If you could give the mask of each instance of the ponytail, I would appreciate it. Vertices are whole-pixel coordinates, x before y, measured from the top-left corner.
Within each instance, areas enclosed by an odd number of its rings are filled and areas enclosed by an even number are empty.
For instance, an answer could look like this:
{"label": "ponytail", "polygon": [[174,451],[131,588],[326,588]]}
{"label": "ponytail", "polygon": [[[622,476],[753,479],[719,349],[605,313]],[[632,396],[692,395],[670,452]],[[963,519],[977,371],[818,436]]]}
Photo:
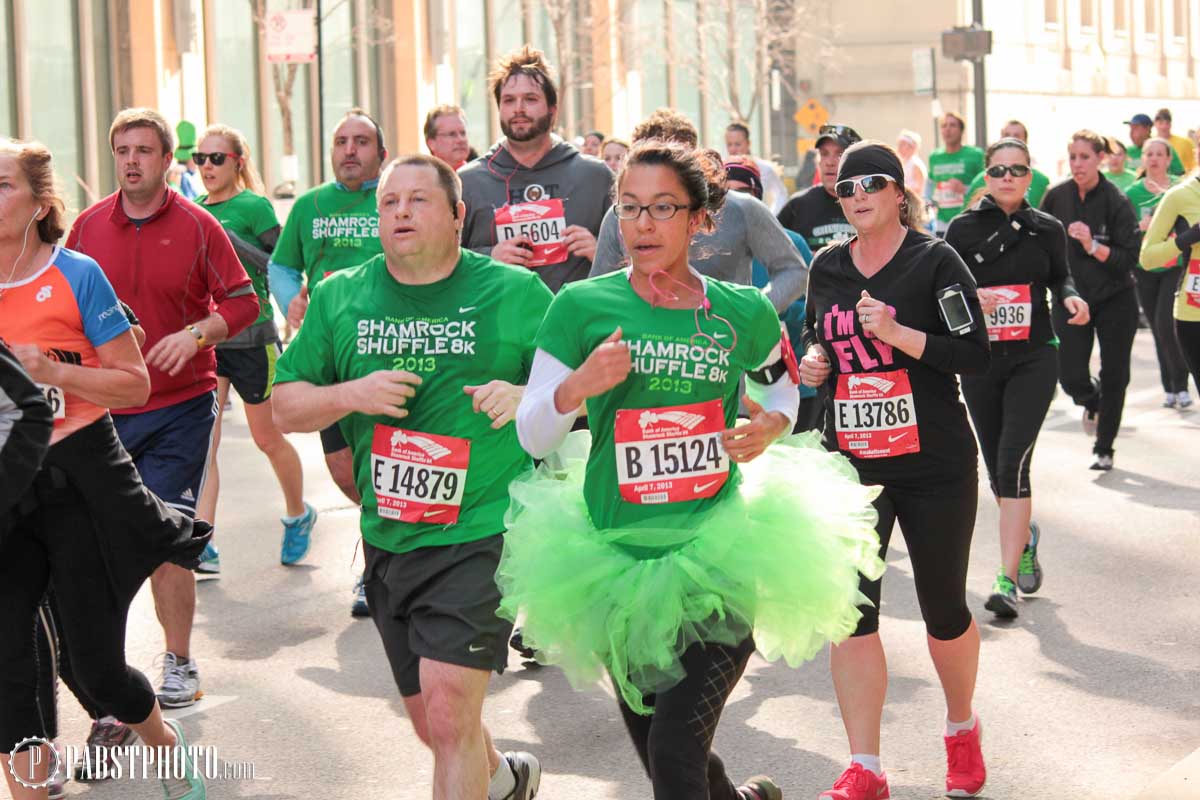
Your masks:
{"label": "ponytail", "polygon": [[265,196],[266,190],[254,164],[249,146],[243,134],[238,130],[230,126],[219,124],[214,124],[207,127],[200,138],[213,135],[222,137],[227,141],[232,152],[239,157],[240,165],[238,173],[238,183],[241,188],[247,189],[256,194]]}
{"label": "ponytail", "polygon": [[916,194],[912,189],[905,187],[904,192],[904,200],[900,207],[900,221],[902,225],[914,229],[920,229],[926,226],[927,221],[923,199]]}

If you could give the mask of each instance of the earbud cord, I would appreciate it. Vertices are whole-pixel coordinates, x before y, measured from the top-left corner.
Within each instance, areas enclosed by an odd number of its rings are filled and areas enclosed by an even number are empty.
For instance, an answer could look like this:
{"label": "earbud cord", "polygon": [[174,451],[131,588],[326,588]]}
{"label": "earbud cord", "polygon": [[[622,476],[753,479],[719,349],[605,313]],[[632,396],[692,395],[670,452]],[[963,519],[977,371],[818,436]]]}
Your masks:
{"label": "earbud cord", "polygon": [[7,285],[12,283],[20,261],[23,256],[27,246],[29,230],[36,218],[38,213],[36,210],[26,226],[23,236],[22,248],[14,262],[7,279],[4,283],[4,285],[0,285],[0,300],[2,300],[7,290]]}

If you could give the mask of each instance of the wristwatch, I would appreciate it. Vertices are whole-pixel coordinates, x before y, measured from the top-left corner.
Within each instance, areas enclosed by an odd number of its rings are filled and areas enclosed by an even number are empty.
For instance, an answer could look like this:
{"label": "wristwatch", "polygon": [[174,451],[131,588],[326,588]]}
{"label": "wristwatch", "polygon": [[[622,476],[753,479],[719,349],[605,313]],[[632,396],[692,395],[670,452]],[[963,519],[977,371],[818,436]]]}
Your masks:
{"label": "wristwatch", "polygon": [[189,324],[184,328],[196,339],[197,347],[203,347],[206,343],[205,337],[202,331],[194,324]]}
{"label": "wristwatch", "polygon": [[1096,239],[1093,239],[1092,243],[1088,251],[1088,255],[1094,256],[1100,244]]}

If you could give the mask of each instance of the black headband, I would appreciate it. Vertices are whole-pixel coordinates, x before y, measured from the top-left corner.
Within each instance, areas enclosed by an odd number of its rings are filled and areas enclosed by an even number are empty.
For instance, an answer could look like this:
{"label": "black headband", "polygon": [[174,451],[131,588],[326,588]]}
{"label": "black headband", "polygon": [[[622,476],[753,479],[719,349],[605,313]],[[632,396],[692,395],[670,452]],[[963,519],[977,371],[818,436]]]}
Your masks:
{"label": "black headband", "polygon": [[744,164],[733,162],[727,162],[724,167],[728,179],[750,184],[752,195],[761,200],[763,193],[761,174]]}
{"label": "black headband", "polygon": [[904,189],[904,172],[900,160],[892,150],[882,143],[866,141],[855,144],[845,150],[841,159],[837,177],[838,181],[871,174],[882,174],[893,178],[899,188]]}

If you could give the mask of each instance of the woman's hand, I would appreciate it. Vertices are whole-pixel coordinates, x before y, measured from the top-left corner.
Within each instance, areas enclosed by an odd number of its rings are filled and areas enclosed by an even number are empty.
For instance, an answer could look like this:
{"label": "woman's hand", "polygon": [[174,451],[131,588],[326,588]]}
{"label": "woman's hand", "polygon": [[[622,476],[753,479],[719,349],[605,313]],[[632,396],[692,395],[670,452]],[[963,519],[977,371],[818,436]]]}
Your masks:
{"label": "woman's hand", "polygon": [[727,430],[722,435],[722,443],[726,452],[732,460],[738,463],[747,463],[762,454],[769,445],[789,430],[790,424],[786,415],[776,411],[767,412],[746,394],[743,398],[743,403],[750,415],[750,422]]}
{"label": "woman's hand", "polygon": [[1070,224],[1067,229],[1068,235],[1080,242],[1084,250],[1090,254],[1093,246],[1093,237],[1089,226],[1085,223],[1081,221],[1077,221]]}
{"label": "woman's hand", "polygon": [[1090,319],[1090,312],[1088,304],[1080,297],[1073,296],[1063,299],[1063,305],[1072,315],[1068,320],[1068,324],[1073,325],[1084,325],[1088,323]]}
{"label": "woman's hand", "polygon": [[856,305],[856,311],[864,331],[873,335],[885,343],[889,343],[892,336],[899,328],[892,315],[891,311],[884,302],[871,297],[867,291],[863,290],[861,294],[861,298]]}
{"label": "woman's hand", "polygon": [[587,400],[610,390],[625,380],[632,368],[632,361],[629,346],[621,340],[622,332],[619,326],[614,332],[592,351],[588,358],[560,384],[555,394],[555,405],[559,413],[568,413],[576,409]]}
{"label": "woman's hand", "polygon": [[824,384],[828,379],[832,371],[831,365],[823,347],[813,344],[800,361],[799,366],[801,381],[804,385],[815,388]]}
{"label": "woman's hand", "polygon": [[994,312],[999,303],[999,298],[997,294],[988,289],[981,288],[977,290],[978,297],[983,313],[987,315]]}

